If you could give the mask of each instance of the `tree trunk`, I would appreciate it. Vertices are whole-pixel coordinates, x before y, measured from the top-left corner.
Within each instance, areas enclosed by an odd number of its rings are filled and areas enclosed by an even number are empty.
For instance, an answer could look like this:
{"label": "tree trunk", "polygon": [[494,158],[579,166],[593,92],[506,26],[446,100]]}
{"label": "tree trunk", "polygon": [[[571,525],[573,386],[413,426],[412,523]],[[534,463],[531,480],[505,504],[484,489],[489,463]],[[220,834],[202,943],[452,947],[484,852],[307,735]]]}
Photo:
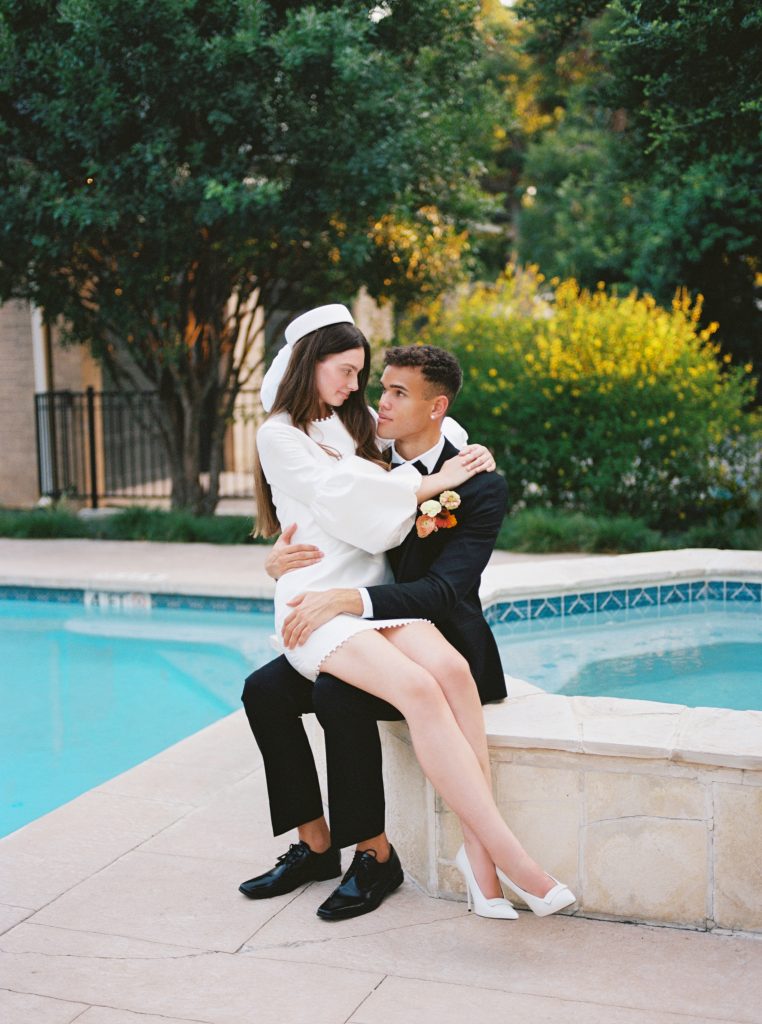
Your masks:
{"label": "tree trunk", "polygon": [[[166,363],[158,373],[150,375],[135,363],[130,352],[115,338],[113,348],[103,356],[118,390],[126,392],[158,385],[158,403],[149,405],[150,413],[149,420],[156,431],[156,437],[166,454],[170,468],[171,490],[170,504],[173,510],[186,510],[195,515],[213,515],[219,500],[219,478],[223,467],[225,431],[231,414],[238,385],[235,370],[217,355],[191,370]],[[209,482],[206,488],[202,482],[202,431],[209,434]]]}
{"label": "tree trunk", "polygon": [[219,481],[224,461],[225,422],[220,420],[216,434],[212,436],[209,467],[209,484],[208,489],[202,496],[199,506],[199,514],[206,515],[213,515],[219,501]]}
{"label": "tree trunk", "polygon": [[173,429],[169,439],[172,449],[170,456],[172,484],[171,499],[171,509],[186,509],[195,515],[201,514],[205,494],[201,481],[201,427],[203,407],[203,399],[197,390],[194,394],[176,394],[176,381],[172,380],[171,385],[172,394]]}

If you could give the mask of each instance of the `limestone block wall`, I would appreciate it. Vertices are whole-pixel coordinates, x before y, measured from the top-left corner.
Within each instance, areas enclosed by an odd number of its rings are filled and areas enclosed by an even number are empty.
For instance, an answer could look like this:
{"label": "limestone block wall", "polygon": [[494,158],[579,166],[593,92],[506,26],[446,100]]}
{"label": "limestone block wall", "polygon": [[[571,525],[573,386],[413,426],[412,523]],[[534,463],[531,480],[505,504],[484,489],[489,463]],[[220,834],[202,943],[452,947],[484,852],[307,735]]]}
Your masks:
{"label": "limestone block wall", "polygon": [[[599,750],[557,749],[565,744],[556,737],[554,747],[543,748],[535,735],[522,744],[516,735],[495,735],[495,722],[519,716],[521,699],[486,709],[494,791],[502,815],[531,854],[551,873],[568,884],[579,898],[571,912],[580,916],[709,930],[716,929],[762,933],[762,758],[738,741],[729,759],[738,766],[712,763],[723,758],[716,753],[698,754],[694,764],[683,750],[673,747],[656,757],[644,746],[626,746],[619,727],[617,744],[602,740]],[[464,882],[453,861],[462,838],[459,822],[420,772],[405,723],[381,723],[387,805],[387,830],[408,876],[434,897],[465,900]],[[750,716],[751,742],[762,751],[762,714],[652,705],[673,710],[663,717],[705,724],[710,716],[723,721],[731,734]],[[322,731],[312,715],[305,718],[321,779],[325,779]],[[640,729],[650,701],[618,701],[639,721],[632,729]],[[524,698],[544,709],[568,698],[545,695]],[[602,698],[587,698],[583,709],[603,700],[607,709],[618,702]]]}
{"label": "limestone block wall", "polygon": [[[569,884],[579,898],[574,911],[583,916],[705,929],[723,929],[762,932],[762,771],[675,763],[665,761],[490,745],[494,790],[502,815],[532,855],[554,875]],[[404,724],[383,724],[382,728],[387,777],[388,828],[408,873],[433,896],[465,899],[463,880],[452,862],[462,839],[458,821],[422,777]]]}

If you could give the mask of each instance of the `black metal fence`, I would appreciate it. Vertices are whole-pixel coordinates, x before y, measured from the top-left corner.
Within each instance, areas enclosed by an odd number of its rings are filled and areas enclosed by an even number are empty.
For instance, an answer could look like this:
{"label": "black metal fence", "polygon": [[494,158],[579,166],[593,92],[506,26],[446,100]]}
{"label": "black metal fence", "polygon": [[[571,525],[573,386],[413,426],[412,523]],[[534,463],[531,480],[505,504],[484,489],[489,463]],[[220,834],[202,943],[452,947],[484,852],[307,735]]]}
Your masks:
{"label": "black metal fence", "polygon": [[[57,391],[35,395],[39,494],[58,497],[64,494],[88,501],[96,509],[103,498],[139,501],[170,498],[171,478],[169,462],[160,434],[158,411],[159,396],[153,392],[98,392],[89,387],[85,392]],[[223,470],[220,477],[220,497],[249,499],[253,496],[253,466],[255,429],[258,411],[258,392],[242,390],[236,399],[233,419],[226,430]],[[208,460],[204,466],[202,452],[202,470],[208,473]]]}

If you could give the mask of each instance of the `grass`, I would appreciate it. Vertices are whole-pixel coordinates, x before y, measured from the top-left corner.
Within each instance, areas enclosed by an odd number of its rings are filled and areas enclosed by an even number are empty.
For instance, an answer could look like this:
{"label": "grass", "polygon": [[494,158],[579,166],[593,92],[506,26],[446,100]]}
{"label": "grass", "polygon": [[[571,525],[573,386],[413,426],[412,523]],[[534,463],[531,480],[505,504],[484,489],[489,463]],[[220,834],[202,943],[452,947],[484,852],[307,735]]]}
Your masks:
{"label": "grass", "polygon": [[[681,533],[665,533],[649,527],[641,520],[626,516],[610,517],[574,512],[536,509],[522,511],[505,519],[497,540],[497,549],[534,553],[586,552],[591,553],[620,553],[694,547],[711,547],[753,550],[762,549],[762,529],[740,527],[732,522],[694,526]],[[252,518],[244,516],[218,516],[196,517],[187,512],[132,507],[107,516],[85,518],[64,507],[30,510],[0,510],[0,536],[31,539],[76,538],[218,544],[229,545],[262,542],[251,537]]]}

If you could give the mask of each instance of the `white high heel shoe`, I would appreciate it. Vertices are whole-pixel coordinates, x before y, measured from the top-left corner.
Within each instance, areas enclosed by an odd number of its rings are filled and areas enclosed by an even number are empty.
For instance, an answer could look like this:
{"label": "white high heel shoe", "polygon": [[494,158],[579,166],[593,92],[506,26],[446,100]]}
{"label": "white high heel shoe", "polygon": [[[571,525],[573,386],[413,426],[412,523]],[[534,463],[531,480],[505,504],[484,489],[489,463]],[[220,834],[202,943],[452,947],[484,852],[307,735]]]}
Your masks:
{"label": "white high heel shoe", "polygon": [[548,916],[566,908],[576,902],[576,896],[567,886],[550,876],[556,884],[543,898],[526,892],[508,877],[501,869],[497,868],[497,874],[500,880],[504,883],[523,900],[535,915],[541,917]]}
{"label": "white high heel shoe", "polygon": [[462,845],[456,854],[455,863],[464,877],[466,883],[469,911],[473,908],[474,912],[479,916],[487,918],[516,920],[519,915],[509,900],[500,897],[491,899],[487,899],[483,894],[476,880],[465,850]]}

